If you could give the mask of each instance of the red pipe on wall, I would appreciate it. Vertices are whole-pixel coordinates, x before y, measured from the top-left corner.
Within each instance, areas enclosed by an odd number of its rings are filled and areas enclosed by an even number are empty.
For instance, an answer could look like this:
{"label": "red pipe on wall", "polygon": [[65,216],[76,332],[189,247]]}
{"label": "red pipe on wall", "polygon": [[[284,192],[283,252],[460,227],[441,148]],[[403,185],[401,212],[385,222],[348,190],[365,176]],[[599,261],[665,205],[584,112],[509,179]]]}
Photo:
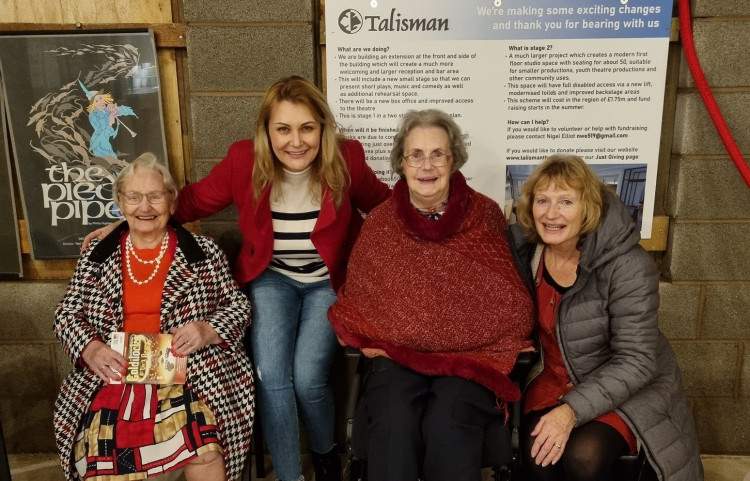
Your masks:
{"label": "red pipe on wall", "polygon": [[690,71],[709,114],[726,149],[748,188],[750,188],[750,168],[744,159],[725,121],[701,68],[694,46],[689,0],[679,0],[679,10],[680,28],[683,47]]}

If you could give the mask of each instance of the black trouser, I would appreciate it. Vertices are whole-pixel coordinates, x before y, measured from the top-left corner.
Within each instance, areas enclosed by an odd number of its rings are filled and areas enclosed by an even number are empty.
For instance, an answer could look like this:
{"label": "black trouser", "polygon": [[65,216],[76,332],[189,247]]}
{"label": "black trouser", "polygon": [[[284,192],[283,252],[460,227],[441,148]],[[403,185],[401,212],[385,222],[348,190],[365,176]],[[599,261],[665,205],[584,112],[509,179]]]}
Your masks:
{"label": "black trouser", "polygon": [[366,404],[368,421],[368,480],[373,481],[416,481],[419,477],[425,481],[479,481],[481,477],[481,457],[485,426],[501,413],[496,409],[495,395],[482,385],[457,377],[423,375],[385,358],[377,358],[370,361],[364,383],[363,400]]}

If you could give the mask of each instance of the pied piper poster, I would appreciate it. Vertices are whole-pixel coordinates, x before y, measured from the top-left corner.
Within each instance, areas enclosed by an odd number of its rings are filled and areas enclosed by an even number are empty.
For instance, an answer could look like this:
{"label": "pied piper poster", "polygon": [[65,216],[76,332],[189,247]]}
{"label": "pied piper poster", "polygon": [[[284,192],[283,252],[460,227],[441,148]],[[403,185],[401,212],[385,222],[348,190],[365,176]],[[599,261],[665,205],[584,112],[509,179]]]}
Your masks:
{"label": "pied piper poster", "polygon": [[510,210],[524,181],[537,164],[553,153],[579,154],[622,199],[641,228],[642,237],[649,238],[651,233],[672,4],[671,0],[485,0],[458,2],[450,0],[326,0],[327,95],[334,114],[349,135],[364,143],[368,162],[382,180],[394,184],[389,165],[390,148],[399,119],[409,109],[439,108],[452,115],[462,129],[470,160],[462,170],[471,185]]}
{"label": "pied piper poster", "polygon": [[28,35],[0,35],[0,68],[11,134],[10,138],[33,255],[37,259],[77,257],[84,236],[96,228],[119,218],[120,214],[112,199],[112,183],[119,172],[142,153],[151,152],[166,163],[166,149],[163,125],[155,44],[152,33],[144,31],[123,33]]}

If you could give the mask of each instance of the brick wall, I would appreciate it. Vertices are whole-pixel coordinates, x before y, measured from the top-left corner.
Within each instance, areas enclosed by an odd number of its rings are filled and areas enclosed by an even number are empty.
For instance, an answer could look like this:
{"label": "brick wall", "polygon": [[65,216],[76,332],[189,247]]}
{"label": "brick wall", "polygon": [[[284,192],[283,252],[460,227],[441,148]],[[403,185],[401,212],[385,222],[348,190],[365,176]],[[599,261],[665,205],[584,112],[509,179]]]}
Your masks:
{"label": "brick wall", "polygon": [[[192,136],[194,181],[204,177],[217,162],[221,160],[232,142],[252,137],[260,101],[264,91],[278,79],[291,75],[299,75],[315,81],[316,65],[316,34],[312,2],[301,0],[285,0],[276,2],[221,0],[184,0],[184,10],[187,23],[189,102]],[[236,210],[233,206],[201,223],[202,231],[217,238],[235,231]]]}
{"label": "brick wall", "polygon": [[[750,341],[750,192],[726,152],[705,109],[683,56],[680,70],[668,196],[668,214],[671,218],[669,245],[663,265],[664,275],[671,283],[662,285],[661,326],[671,339],[678,356],[688,394],[692,402],[702,452],[709,454],[750,454]],[[741,150],[749,157],[750,152],[750,74],[750,3],[742,0],[695,0],[692,7],[695,46],[707,79]]]}

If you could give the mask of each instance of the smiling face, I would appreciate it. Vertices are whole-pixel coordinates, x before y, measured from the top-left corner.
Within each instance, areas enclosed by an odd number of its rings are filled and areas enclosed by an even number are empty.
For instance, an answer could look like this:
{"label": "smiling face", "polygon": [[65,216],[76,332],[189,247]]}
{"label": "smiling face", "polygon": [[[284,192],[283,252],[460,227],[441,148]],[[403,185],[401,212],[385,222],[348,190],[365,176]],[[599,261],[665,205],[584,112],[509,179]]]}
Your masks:
{"label": "smiling face", "polygon": [[449,136],[444,129],[434,126],[417,126],[410,131],[404,141],[404,149],[403,156],[412,155],[421,153],[427,158],[420,167],[412,167],[402,158],[403,174],[408,186],[411,200],[414,205],[421,208],[429,208],[437,205],[448,198],[453,162],[452,158],[448,159],[447,165],[440,167],[433,166],[428,157],[434,153],[440,153],[451,155]]}
{"label": "smiling face", "polygon": [[574,189],[558,187],[552,183],[547,186],[534,192],[533,207],[533,215],[536,229],[543,242],[548,245],[566,249],[575,249],[579,240],[583,221],[583,205],[580,193]]}
{"label": "smiling face", "polygon": [[292,103],[288,101],[282,101],[272,110],[268,124],[268,133],[271,146],[276,157],[286,169],[292,172],[301,172],[311,165],[316,158],[320,149],[322,128],[320,124],[313,115],[312,111],[305,105]]}
{"label": "smiling face", "polygon": [[[119,194],[119,206],[130,228],[131,235],[135,241],[142,240],[149,242],[156,240],[160,240],[166,230],[166,226],[169,219],[174,212],[176,206],[172,195],[168,193],[162,176],[158,171],[148,168],[141,168],[134,171],[132,175],[122,185],[120,192],[125,193],[133,192],[143,194],[143,198],[138,205],[130,205],[123,194]],[[145,194],[167,192],[163,197],[161,202],[151,204]]]}

